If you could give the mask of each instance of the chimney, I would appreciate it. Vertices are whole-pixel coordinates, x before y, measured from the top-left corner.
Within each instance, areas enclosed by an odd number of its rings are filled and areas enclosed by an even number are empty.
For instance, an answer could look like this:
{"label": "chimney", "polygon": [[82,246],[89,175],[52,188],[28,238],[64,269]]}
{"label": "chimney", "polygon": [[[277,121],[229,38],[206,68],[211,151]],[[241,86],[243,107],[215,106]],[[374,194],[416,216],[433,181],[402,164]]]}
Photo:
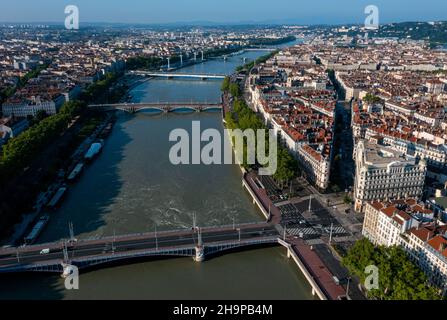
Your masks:
{"label": "chimney", "polygon": [[443,252],[447,247],[447,243],[443,242],[442,243],[441,242],[439,246],[439,250],[442,254],[442,250]]}

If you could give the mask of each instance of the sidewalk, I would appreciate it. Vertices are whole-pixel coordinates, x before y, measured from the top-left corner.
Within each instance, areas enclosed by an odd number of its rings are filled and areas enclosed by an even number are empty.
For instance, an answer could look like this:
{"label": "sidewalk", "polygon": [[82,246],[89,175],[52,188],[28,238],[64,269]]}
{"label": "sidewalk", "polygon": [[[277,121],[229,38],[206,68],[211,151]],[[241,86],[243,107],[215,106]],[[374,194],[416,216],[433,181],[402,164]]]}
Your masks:
{"label": "sidewalk", "polygon": [[[330,248],[325,244],[318,244],[313,246],[314,250],[319,257],[330,271],[333,274],[338,278],[346,291],[347,287],[347,278],[349,274],[347,269],[341,265],[341,263],[333,254]],[[359,283],[356,278],[351,278],[349,286],[349,290],[348,294],[350,299],[355,300],[367,300],[363,294],[358,288]]]}

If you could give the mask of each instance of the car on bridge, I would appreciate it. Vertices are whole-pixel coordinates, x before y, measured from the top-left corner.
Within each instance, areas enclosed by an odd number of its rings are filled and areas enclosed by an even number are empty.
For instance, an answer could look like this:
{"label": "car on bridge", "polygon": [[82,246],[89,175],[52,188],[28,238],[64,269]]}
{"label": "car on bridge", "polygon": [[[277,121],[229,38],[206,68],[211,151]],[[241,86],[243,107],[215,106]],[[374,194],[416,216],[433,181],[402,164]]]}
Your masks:
{"label": "car on bridge", "polygon": [[50,249],[48,248],[44,249],[43,248],[40,252],[41,255],[45,255],[50,253]]}

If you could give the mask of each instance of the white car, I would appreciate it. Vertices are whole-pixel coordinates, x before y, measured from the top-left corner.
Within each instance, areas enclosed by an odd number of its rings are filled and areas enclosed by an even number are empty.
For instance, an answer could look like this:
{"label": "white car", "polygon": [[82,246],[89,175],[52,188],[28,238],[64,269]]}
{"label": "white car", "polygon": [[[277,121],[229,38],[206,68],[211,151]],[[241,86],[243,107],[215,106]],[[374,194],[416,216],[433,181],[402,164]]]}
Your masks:
{"label": "white car", "polygon": [[41,255],[49,254],[50,253],[50,249],[48,248],[46,249],[42,249],[40,252]]}

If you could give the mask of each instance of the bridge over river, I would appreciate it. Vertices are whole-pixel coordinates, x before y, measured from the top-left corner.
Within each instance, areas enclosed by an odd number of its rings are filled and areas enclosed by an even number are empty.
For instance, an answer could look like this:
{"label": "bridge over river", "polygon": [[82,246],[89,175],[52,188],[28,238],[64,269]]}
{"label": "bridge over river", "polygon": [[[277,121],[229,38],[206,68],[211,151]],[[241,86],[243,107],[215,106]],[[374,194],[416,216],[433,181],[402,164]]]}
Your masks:
{"label": "bridge over river", "polygon": [[166,78],[170,79],[179,78],[184,78],[204,80],[222,80],[227,76],[224,74],[198,74],[188,73],[166,72],[159,72],[141,71],[138,70],[134,71],[130,71],[126,74],[131,75],[133,75],[149,77],[156,78]]}
{"label": "bridge over river", "polygon": [[28,271],[41,272],[54,272],[63,273],[66,266],[74,265],[80,269],[84,269],[116,262],[154,256],[190,256],[201,262],[205,257],[225,251],[244,247],[271,244],[277,243],[279,235],[274,225],[266,222],[218,227],[200,228],[196,227],[175,231],[158,232],[79,240],[73,238],[51,243],[28,246],[17,248],[6,248],[0,249],[0,273],[24,272]]}
{"label": "bridge over river", "polygon": [[187,110],[199,112],[205,111],[216,110],[222,110],[223,107],[221,103],[192,102],[160,102],[156,103],[126,103],[104,104],[94,104],[87,106],[90,108],[95,108],[104,111],[120,110],[128,112],[133,113],[143,110],[157,110],[163,112],[173,112],[183,110]]}

